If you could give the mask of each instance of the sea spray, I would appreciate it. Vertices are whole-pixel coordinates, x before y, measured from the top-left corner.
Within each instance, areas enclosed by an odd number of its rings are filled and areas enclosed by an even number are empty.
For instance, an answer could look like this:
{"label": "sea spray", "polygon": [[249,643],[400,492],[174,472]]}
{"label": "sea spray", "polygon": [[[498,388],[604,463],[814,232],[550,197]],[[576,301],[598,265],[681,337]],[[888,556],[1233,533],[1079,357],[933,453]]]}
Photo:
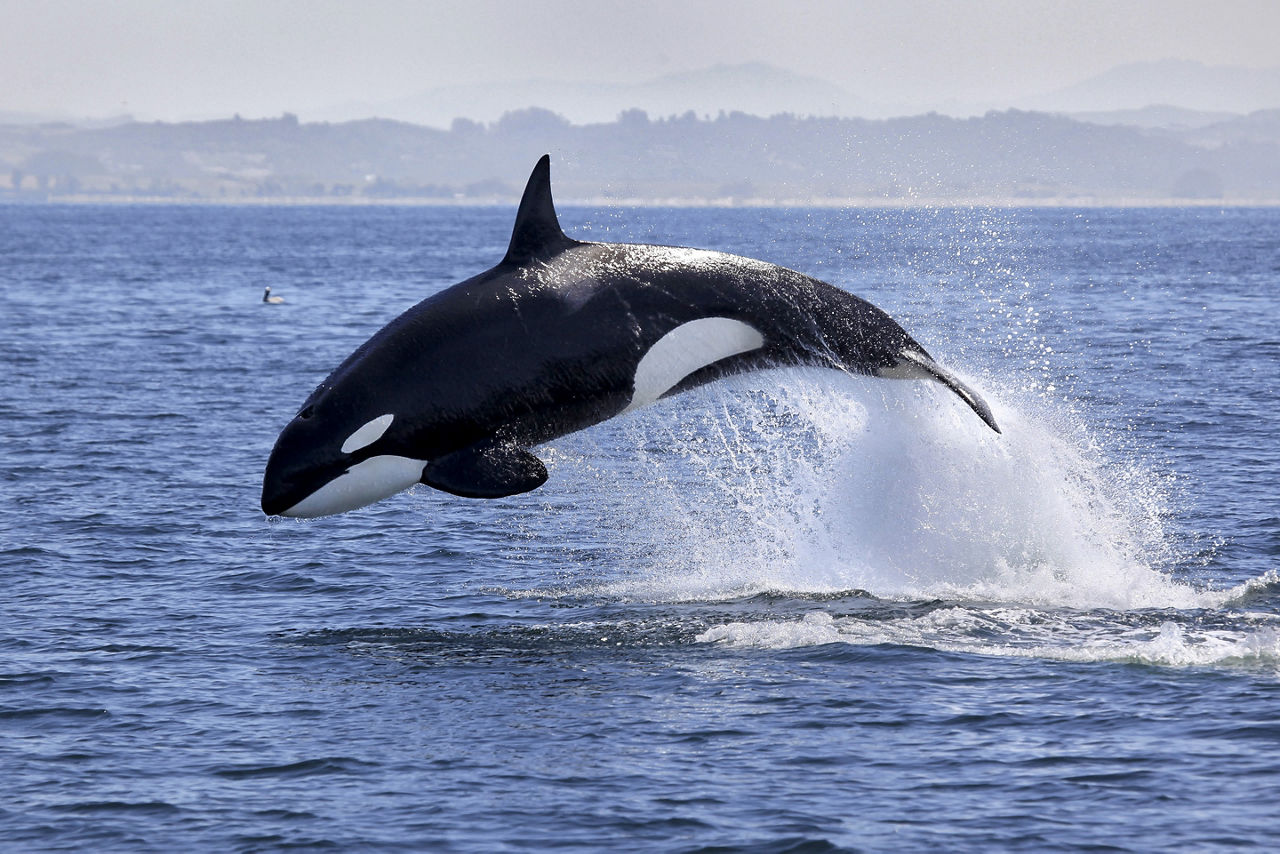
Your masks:
{"label": "sea spray", "polygon": [[1000,601],[1085,608],[1193,607],[1197,592],[1169,578],[1159,483],[1148,481],[1133,467],[1108,459],[1084,430],[1062,431],[1040,417],[995,404],[1006,433],[998,437],[931,385],[857,378],[816,370],[781,370],[692,392],[612,424],[605,434],[556,443],[552,486],[560,482],[592,503],[603,527],[617,533],[619,579],[600,579],[624,595],[682,599],[718,598],[767,590],[813,593],[860,589],[884,598]]}
{"label": "sea spray", "polygon": [[[777,613],[709,625],[701,641],[763,647],[831,643],[924,645],[942,649],[1063,659],[1178,664],[1277,660],[1274,620],[1236,610],[1275,589],[1266,576],[1227,590],[1187,582],[1214,552],[1177,522],[1189,485],[1134,426],[1137,414],[1119,391],[1135,367],[1132,349],[1096,335],[1097,313],[1063,295],[1082,288],[1108,292],[1110,281],[1057,280],[1044,259],[1025,254],[1046,236],[1015,233],[1016,217],[952,211],[916,214],[924,229],[911,251],[864,282],[856,272],[832,280],[857,292],[872,291],[952,369],[959,368],[993,406],[1005,435],[992,436],[942,390],[922,382],[890,382],[808,369],[780,370],[706,387],[557,443],[550,451],[554,478],[565,477],[594,524],[606,560],[564,567],[561,591],[647,602],[740,601],[765,592],[791,604]],[[903,603],[878,616],[840,605],[849,591],[865,591],[873,601]],[[937,602],[950,614],[901,614]],[[530,532],[540,529],[535,514],[521,524]]]}

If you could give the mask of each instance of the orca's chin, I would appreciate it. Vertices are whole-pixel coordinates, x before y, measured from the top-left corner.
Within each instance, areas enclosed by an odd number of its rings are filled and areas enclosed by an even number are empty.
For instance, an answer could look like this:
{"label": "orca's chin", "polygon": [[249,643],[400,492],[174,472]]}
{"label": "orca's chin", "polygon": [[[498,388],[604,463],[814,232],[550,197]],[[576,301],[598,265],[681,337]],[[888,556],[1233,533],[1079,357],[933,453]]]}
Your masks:
{"label": "orca's chin", "polygon": [[295,491],[281,491],[273,494],[270,481],[264,483],[262,507],[266,515],[296,518],[313,518],[343,513],[363,507],[407,489],[420,481],[426,461],[391,455],[378,455],[355,464],[310,493],[300,495]]}
{"label": "orca's chin", "polygon": [[261,507],[264,514],[270,517],[281,516],[285,516],[288,506],[272,500],[264,496],[261,503]]}
{"label": "orca's chin", "polygon": [[293,509],[305,500],[307,493],[300,493],[295,489],[283,489],[279,484],[264,480],[261,502],[261,507],[265,515],[272,517],[285,516],[293,516]]}

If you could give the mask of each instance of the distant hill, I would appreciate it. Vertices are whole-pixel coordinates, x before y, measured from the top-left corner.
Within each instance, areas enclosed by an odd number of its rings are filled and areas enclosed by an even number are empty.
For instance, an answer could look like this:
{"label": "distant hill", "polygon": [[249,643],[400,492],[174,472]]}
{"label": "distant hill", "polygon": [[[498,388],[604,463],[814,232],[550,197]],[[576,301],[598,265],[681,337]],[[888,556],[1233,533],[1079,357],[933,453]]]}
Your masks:
{"label": "distant hill", "polygon": [[691,111],[702,117],[736,111],[764,117],[785,112],[807,116],[847,116],[864,114],[871,106],[838,86],[821,79],[799,75],[761,62],[736,65],[718,65],[695,71],[668,74],[642,83],[572,82],[541,79],[436,87],[406,98],[387,101],[344,104],[308,113],[308,118],[325,121],[352,121],[372,116],[445,129],[458,117],[484,122],[496,121],[507,112],[536,106],[556,113],[577,124],[612,122],[626,109],[640,109],[654,116],[679,115]]}
{"label": "distant hill", "polygon": [[0,197],[23,200],[149,197],[235,201],[299,198],[335,201],[414,199],[442,202],[511,202],[517,198],[529,165],[547,150],[555,157],[558,198],[649,203],[772,203],[776,204],[1161,203],[1211,200],[1235,203],[1280,203],[1280,111],[1264,112],[1182,131],[1099,124],[1043,113],[1007,111],[964,120],[935,114],[884,120],[778,115],[766,118],[735,112],[704,119],[693,112],[656,120],[634,109],[607,123],[575,124],[548,110],[535,108],[508,113],[493,123],[455,120],[447,130],[382,119],[337,123],[305,123],[290,115],[270,120],[227,120],[192,123],[134,123],[92,128],[58,125],[0,127]]}
{"label": "distant hill", "polygon": [[1252,145],[1266,146],[1280,141],[1280,108],[1252,113],[1246,116],[1239,116],[1188,131],[1182,137],[1195,145],[1211,148]]}
{"label": "distant hill", "polygon": [[[309,121],[343,122],[375,117],[446,129],[457,116],[488,124],[513,111],[534,106],[550,110],[576,124],[612,123],[625,109],[640,109],[654,117],[669,117],[692,112],[700,118],[713,118],[726,111],[766,117],[785,113],[803,117],[890,118],[920,111],[881,101],[877,92],[850,90],[850,80],[842,85],[757,62],[734,65],[722,65],[665,75],[639,83],[582,82],[542,79],[491,82],[430,88],[409,97],[389,101],[348,103],[306,113]],[[1169,60],[1122,65],[1060,90],[1002,105],[1031,111],[1086,115],[1095,123],[1158,127],[1192,127],[1255,111],[1280,108],[1280,67],[1265,69],[1206,65],[1193,61]],[[953,102],[940,112],[965,117],[986,112],[985,106]]]}
{"label": "distant hill", "polygon": [[1224,111],[1202,111],[1168,105],[1155,104],[1136,109],[1068,113],[1069,118],[1095,124],[1128,126],[1147,129],[1167,129],[1179,131],[1202,128],[1240,118],[1240,114]]}
{"label": "distant hill", "polygon": [[1241,113],[1280,108],[1280,67],[1257,69],[1234,66],[1207,66],[1197,61],[1171,60],[1126,64],[1059,91],[1026,101],[1025,106],[1037,110],[1069,113],[1134,110],[1153,105],[1169,105],[1195,111]]}

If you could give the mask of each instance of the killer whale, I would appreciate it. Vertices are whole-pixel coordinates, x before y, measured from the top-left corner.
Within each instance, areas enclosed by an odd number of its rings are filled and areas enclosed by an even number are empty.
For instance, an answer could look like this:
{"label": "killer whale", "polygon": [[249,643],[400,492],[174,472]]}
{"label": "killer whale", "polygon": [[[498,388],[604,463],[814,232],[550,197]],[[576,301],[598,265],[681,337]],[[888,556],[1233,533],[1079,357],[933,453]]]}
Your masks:
{"label": "killer whale", "polygon": [[547,469],[529,448],[671,395],[732,374],[782,365],[815,365],[879,377],[932,379],[952,390],[994,431],[1001,432],[983,398],[938,364],[891,316],[855,295],[795,271],[753,259],[711,251],[651,245],[582,242],[566,236],[558,222],[551,193],[549,156],[542,157],[533,170],[519,206],[508,250],[498,266],[425,299],[390,322],[341,363],[311,394],[278,437],[265,468],[261,505],[267,515],[313,517],[348,511],[389,496],[420,482],[463,497],[496,498],[534,490],[547,481]]}

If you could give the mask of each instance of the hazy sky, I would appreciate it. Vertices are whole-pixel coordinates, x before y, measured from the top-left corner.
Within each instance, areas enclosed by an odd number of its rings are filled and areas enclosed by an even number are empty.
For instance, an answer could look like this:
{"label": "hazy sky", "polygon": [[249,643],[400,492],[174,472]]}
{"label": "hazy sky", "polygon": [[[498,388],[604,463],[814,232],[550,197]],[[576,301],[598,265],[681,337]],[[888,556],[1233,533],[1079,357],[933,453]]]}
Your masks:
{"label": "hazy sky", "polygon": [[0,110],[88,116],[130,113],[145,119],[270,116],[352,101],[378,102],[449,84],[533,78],[630,82],[721,63],[761,61],[840,84],[859,96],[930,106],[954,100],[1002,101],[1066,86],[1125,62],[1179,57],[1215,65],[1280,66],[1280,0],[994,0],[831,2],[756,0],[623,0],[498,2],[483,0],[0,0]]}

